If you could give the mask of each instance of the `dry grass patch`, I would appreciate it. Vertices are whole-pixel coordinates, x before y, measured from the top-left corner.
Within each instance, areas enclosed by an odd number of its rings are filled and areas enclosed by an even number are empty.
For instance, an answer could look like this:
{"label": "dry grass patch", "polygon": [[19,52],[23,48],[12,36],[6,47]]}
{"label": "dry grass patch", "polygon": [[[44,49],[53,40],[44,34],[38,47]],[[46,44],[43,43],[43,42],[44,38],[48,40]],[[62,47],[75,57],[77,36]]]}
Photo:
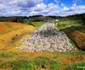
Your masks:
{"label": "dry grass patch", "polygon": [[[12,29],[10,28],[7,29],[7,28],[5,28],[6,27],[5,24],[3,24],[3,29],[4,29],[4,32],[8,30],[12,30],[1,35],[0,35],[0,50],[2,50],[2,51],[16,51],[16,47],[20,45],[16,45],[18,41],[20,41],[21,38],[26,35],[28,35],[29,32],[32,32],[36,28],[30,25],[19,24],[19,23],[9,23],[12,28]],[[13,28],[17,28],[17,29],[13,29]],[[2,29],[0,26],[0,29]],[[0,24],[1,26],[2,24]],[[11,49],[13,49],[11,50]],[[13,30],[12,29],[13,29]]]}
{"label": "dry grass patch", "polygon": [[71,39],[76,43],[79,48],[84,49],[85,49],[85,34],[81,32],[76,30],[77,31],[75,31],[68,33],[68,37],[69,35]]}

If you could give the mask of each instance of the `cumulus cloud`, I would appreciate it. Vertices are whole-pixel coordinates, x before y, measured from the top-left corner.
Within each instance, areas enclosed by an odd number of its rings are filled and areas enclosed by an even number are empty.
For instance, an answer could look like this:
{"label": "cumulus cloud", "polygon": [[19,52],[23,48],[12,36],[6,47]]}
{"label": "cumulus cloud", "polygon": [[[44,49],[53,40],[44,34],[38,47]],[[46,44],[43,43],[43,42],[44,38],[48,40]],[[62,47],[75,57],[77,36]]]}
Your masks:
{"label": "cumulus cloud", "polygon": [[55,16],[58,10],[58,6],[52,3],[51,3],[47,5],[43,3],[40,4],[35,5],[37,6],[31,8],[31,10],[35,11],[36,13],[36,14],[49,15],[54,15],[55,13]]}
{"label": "cumulus cloud", "polygon": [[37,4],[41,3],[43,1],[41,0],[10,0],[9,3],[11,5],[18,5],[20,7],[28,7],[29,8],[35,6]]}
{"label": "cumulus cloud", "polygon": [[[56,4],[54,3],[45,4],[43,1],[45,0],[0,0],[0,16],[29,16],[41,14],[44,15],[59,15],[64,16],[78,13],[82,13],[85,12],[85,6],[83,5],[77,6],[75,2],[72,6],[73,7],[66,7],[64,3],[60,3],[62,4],[60,5],[57,4],[61,1],[59,0],[55,0]],[[61,9],[60,6],[64,7]]]}
{"label": "cumulus cloud", "polygon": [[59,15],[64,16],[76,14],[85,13],[85,6],[83,5],[78,6],[75,4],[73,4],[72,7],[68,8],[69,7],[65,7],[61,10],[61,14]]}
{"label": "cumulus cloud", "polygon": [[55,4],[51,3],[47,5],[43,3],[43,0],[7,0],[9,1],[5,0],[2,1],[0,0],[0,15],[3,16],[19,16],[17,15],[26,16],[35,15],[40,14],[47,15],[56,14],[57,12],[58,6]]}
{"label": "cumulus cloud", "polygon": [[30,11],[30,8],[36,6],[38,4],[42,3],[44,1],[42,0],[0,0],[0,15],[2,16],[6,15],[4,16],[10,16],[14,15],[12,16],[21,15],[19,14],[23,15],[25,13],[26,15],[26,11],[27,13],[29,9]]}
{"label": "cumulus cloud", "polygon": [[63,3],[61,3],[61,6],[65,6],[65,4]]}
{"label": "cumulus cloud", "polygon": [[84,1],[82,0],[73,0],[73,3],[77,4],[78,3],[82,3]]}
{"label": "cumulus cloud", "polygon": [[54,2],[56,2],[57,6],[60,2],[60,0],[54,0]]}

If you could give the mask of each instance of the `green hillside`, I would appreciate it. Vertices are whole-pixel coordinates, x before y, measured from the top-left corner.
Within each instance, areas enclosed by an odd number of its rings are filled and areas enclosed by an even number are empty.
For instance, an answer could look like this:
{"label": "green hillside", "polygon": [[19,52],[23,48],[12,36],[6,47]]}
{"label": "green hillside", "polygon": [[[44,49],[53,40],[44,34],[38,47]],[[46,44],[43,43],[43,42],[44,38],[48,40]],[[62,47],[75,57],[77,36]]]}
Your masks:
{"label": "green hillside", "polygon": [[65,17],[59,21],[57,22],[56,23],[56,27],[60,30],[65,32],[70,39],[72,44],[76,46],[76,47],[81,49],[84,50],[85,48],[85,41],[84,43],[85,39],[85,14],[76,14],[78,15],[74,15]]}

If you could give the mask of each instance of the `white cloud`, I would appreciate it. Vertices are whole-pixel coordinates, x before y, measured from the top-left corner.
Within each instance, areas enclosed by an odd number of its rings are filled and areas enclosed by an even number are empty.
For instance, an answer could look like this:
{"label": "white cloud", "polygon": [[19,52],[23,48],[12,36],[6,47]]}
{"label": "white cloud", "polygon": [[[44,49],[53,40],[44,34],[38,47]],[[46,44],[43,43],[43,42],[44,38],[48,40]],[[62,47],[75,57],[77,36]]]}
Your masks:
{"label": "white cloud", "polygon": [[[59,7],[56,5],[52,3],[49,4],[45,7],[47,8],[44,8],[41,12],[42,14],[49,15],[54,15],[55,14],[56,15]],[[55,12],[55,13],[54,14],[54,12]]]}
{"label": "white cloud", "polygon": [[0,10],[4,10],[6,7],[4,4],[0,4]]}
{"label": "white cloud", "polygon": [[60,0],[54,0],[54,2],[56,2],[57,6],[60,2]]}
{"label": "white cloud", "polygon": [[[78,13],[82,13],[85,12],[85,6],[83,5],[81,5],[77,6],[75,2],[72,6],[73,7],[66,7],[66,5],[62,3],[61,4],[61,5],[56,4],[52,3],[49,3],[48,5],[44,3],[43,4],[43,0],[0,0],[0,16],[27,16],[40,14],[45,15],[59,15],[63,16],[70,15]],[[55,0],[55,2],[59,3],[61,1],[59,0]],[[60,6],[64,7],[61,9]]]}
{"label": "white cloud", "polygon": [[67,7],[65,7],[61,10],[64,11],[68,11],[70,9]]}
{"label": "white cloud", "polygon": [[82,0],[73,0],[73,3],[77,4],[78,3],[82,3],[84,1]]}
{"label": "white cloud", "polygon": [[65,6],[65,4],[63,3],[61,3],[61,6]]}
{"label": "white cloud", "polygon": [[43,3],[39,4],[35,5],[37,6],[31,8],[31,12],[32,10],[38,13],[35,14],[49,15],[53,15],[52,14],[54,15],[55,13],[55,16],[58,10],[58,6],[52,3],[51,3],[47,5]]}
{"label": "white cloud", "polygon": [[[6,15],[4,16],[12,16],[26,14],[28,11],[28,9],[31,9],[29,8],[34,7],[38,4],[39,4],[43,2],[43,0],[0,0],[0,15],[2,16]],[[31,13],[31,10],[30,11]],[[24,11],[24,12],[23,13],[23,11]]]}
{"label": "white cloud", "polygon": [[73,7],[76,7],[76,3],[73,3]]}
{"label": "white cloud", "polygon": [[65,7],[61,10],[61,14],[59,14],[63,16],[76,14],[85,13],[85,6],[83,5],[78,6],[74,4],[73,3],[72,7],[69,8]]}
{"label": "white cloud", "polygon": [[43,3],[39,4],[35,5],[37,6],[31,8],[31,10],[34,10],[39,11],[45,9],[47,6]]}

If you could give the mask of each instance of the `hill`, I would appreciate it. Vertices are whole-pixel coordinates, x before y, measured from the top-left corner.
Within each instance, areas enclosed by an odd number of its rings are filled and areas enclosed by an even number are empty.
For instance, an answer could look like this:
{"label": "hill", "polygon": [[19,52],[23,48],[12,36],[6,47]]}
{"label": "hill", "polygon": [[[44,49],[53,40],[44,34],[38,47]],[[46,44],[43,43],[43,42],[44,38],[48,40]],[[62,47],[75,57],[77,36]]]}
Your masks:
{"label": "hill", "polygon": [[[0,70],[83,70],[83,68],[78,68],[84,66],[85,66],[85,52],[80,50],[78,50],[70,52],[52,52],[54,53],[48,52],[34,52],[36,53],[23,52],[18,49],[17,48],[17,47],[22,46],[23,42],[23,41],[27,40],[35,29],[40,27],[43,23],[44,25],[44,21],[36,22],[32,22],[31,25],[27,18],[26,22],[29,22],[28,24],[28,25],[24,23],[23,24],[18,22],[7,22],[9,21],[0,22]],[[56,26],[59,30],[63,31],[67,34],[70,39],[72,44],[76,47],[76,45],[78,46],[82,46],[80,45],[82,41],[82,44],[85,44],[83,43],[85,34],[84,35],[85,31],[84,28],[84,23],[82,23],[82,21],[85,22],[81,19],[83,18],[78,19],[76,16],[76,21],[74,17],[73,19],[73,16],[67,16],[69,17],[65,17],[61,19],[59,20],[61,21],[56,22]],[[82,15],[78,15],[80,18],[81,16]],[[49,32],[48,34],[50,35]],[[60,43],[62,43],[61,41]]]}
{"label": "hill", "polygon": [[84,43],[85,37],[85,30],[84,32],[85,28],[85,14],[76,14],[78,15],[74,15],[65,17],[58,22],[57,21],[56,25],[58,28],[60,30],[65,32],[71,40],[72,44],[79,48],[83,50],[85,50],[85,41]]}
{"label": "hill", "polygon": [[22,39],[25,35],[29,34],[27,35],[29,36],[31,32],[36,28],[32,26],[19,23],[7,22],[0,22],[0,51],[3,51],[1,50],[6,51],[16,51],[17,50],[16,47],[19,46],[18,44],[18,40],[19,42],[21,38]]}
{"label": "hill", "polygon": [[59,16],[47,16],[39,15],[35,15],[33,16],[26,17],[24,16],[14,16],[10,17],[12,16],[8,17],[2,17],[1,15],[0,20],[0,22],[16,22],[25,23],[26,21],[33,22],[45,21],[48,22],[46,21],[51,21],[62,18]]}

